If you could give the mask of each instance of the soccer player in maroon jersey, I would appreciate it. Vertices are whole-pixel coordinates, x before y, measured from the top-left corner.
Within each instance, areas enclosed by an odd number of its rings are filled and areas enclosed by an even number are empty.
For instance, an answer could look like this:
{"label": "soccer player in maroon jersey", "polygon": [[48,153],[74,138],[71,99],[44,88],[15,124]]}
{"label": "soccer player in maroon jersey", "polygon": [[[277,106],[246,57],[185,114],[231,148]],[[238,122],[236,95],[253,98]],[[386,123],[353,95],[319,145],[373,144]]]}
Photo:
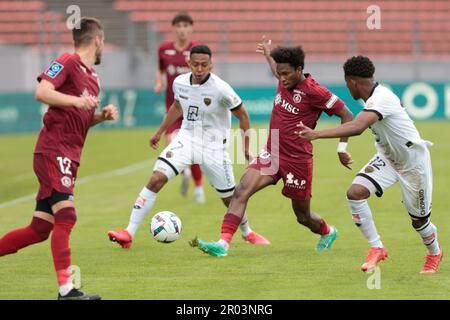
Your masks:
{"label": "soccer player in maroon jersey", "polygon": [[[206,242],[197,238],[191,241],[192,246],[198,246],[200,250],[213,256],[226,256],[233,236],[242,218],[249,199],[256,192],[270,185],[276,184],[281,178],[285,184],[281,194],[291,199],[292,207],[298,222],[308,228],[313,232],[321,236],[316,248],[319,252],[330,249],[337,236],[337,230],[333,226],[329,226],[318,214],[311,211],[310,204],[313,166],[312,155],[312,145],[308,140],[303,140],[295,133],[299,122],[307,123],[314,128],[322,112],[340,117],[343,124],[352,120],[352,114],[339,98],[314,80],[311,74],[303,73],[304,65],[304,52],[301,47],[278,47],[270,52],[270,40],[263,39],[262,43],[258,44],[257,51],[265,55],[273,73],[279,80],[277,91],[270,122],[270,132],[266,148],[248,167],[234,193],[221,227],[221,239],[216,242]],[[338,153],[339,159],[344,166],[348,167],[352,160],[349,154],[345,152],[341,144]],[[345,144],[348,138],[341,138],[341,142]]]}
{"label": "soccer player in maroon jersey", "polygon": [[[159,63],[159,67],[156,72],[156,84],[154,90],[158,95],[163,87],[163,76],[165,73],[167,82],[165,102],[166,102],[166,113],[174,102],[174,94],[172,88],[175,78],[181,74],[190,72],[188,61],[190,49],[197,43],[190,40],[193,29],[193,19],[187,12],[179,12],[173,18],[172,23],[175,39],[174,41],[170,41],[164,42],[160,45],[158,53]],[[187,195],[190,177],[192,173],[195,186],[194,194],[197,203],[202,204],[205,202],[205,198],[202,180],[202,173],[199,164],[193,164],[190,169],[183,170],[182,179],[181,192],[183,196]],[[181,126],[182,120],[182,116],[167,128],[165,133],[167,146],[173,140]]]}
{"label": "soccer player in maroon jersey", "polygon": [[92,66],[100,64],[104,40],[103,26],[98,19],[85,17],[80,19],[80,26],[72,31],[75,49],[75,54],[66,53],[53,61],[49,68],[38,77],[39,82],[35,94],[37,101],[50,105],[43,119],[44,125],[39,134],[34,153],[33,168],[40,184],[36,199],[36,208],[30,225],[10,232],[0,238],[0,256],[14,253],[23,248],[46,240],[52,231],[51,242],[51,249],[59,287],[58,300],[100,300],[99,295],[88,295],[74,288],[71,277],[71,250],[69,246],[70,234],[77,220],[73,199],[73,190],[82,150],[89,128],[106,120],[115,120],[119,117],[116,107],[110,104],[99,112],[95,111],[98,105],[99,83],[98,76]]}

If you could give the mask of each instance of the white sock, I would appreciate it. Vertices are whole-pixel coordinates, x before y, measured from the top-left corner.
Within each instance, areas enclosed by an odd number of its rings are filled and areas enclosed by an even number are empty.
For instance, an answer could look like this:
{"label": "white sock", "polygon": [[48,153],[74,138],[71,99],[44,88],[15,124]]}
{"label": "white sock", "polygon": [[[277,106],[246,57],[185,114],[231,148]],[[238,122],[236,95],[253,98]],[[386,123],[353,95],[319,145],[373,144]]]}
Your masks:
{"label": "white sock", "polygon": [[190,178],[192,174],[191,173],[191,169],[187,167],[183,170],[182,175],[183,173],[183,178],[187,179]]}
{"label": "white sock", "polygon": [[422,227],[418,228],[414,228],[420,235],[424,244],[427,248],[430,255],[439,255],[440,253],[439,243],[438,242],[437,229],[432,222],[428,219],[426,223]]}
{"label": "white sock", "polygon": [[59,287],[59,292],[61,296],[66,296],[74,287],[73,283],[71,281]]}
{"label": "white sock", "polygon": [[138,229],[148,212],[153,206],[157,196],[157,194],[144,187],[140,193],[136,201],[130,217],[129,225],[126,229],[132,237],[134,237]]}
{"label": "white sock", "polygon": [[229,243],[222,239],[221,238],[218,242],[221,246],[227,250],[229,249]]}
{"label": "white sock", "polygon": [[347,199],[349,204],[350,209],[354,223],[357,225],[372,247],[380,248],[384,246],[381,241],[372,217],[372,213],[368,204],[367,199],[363,200],[353,200]]}
{"label": "white sock", "polygon": [[243,236],[245,237],[249,236],[247,235],[252,232],[252,230],[249,225],[248,219],[244,216],[240,225],[239,226],[240,231],[241,231]]}

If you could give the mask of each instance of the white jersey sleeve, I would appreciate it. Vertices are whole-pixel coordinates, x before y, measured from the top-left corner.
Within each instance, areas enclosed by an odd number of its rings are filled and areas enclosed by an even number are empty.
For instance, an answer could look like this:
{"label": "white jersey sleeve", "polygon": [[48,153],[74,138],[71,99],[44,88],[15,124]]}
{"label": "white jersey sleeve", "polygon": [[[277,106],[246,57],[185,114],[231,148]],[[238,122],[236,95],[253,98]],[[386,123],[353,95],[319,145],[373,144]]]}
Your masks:
{"label": "white jersey sleeve", "polygon": [[394,94],[389,90],[379,85],[375,86],[379,89],[375,91],[366,102],[363,111],[377,113],[379,120],[381,120],[394,114],[401,112],[403,108],[402,108],[400,99]]}
{"label": "white jersey sleeve", "polygon": [[178,81],[173,81],[172,88],[172,89],[174,96],[174,100],[178,101],[180,100],[178,87],[177,82]]}
{"label": "white jersey sleeve", "polygon": [[231,111],[235,110],[236,109],[241,106],[242,102],[241,98],[240,98],[231,86],[227,83],[221,80],[220,85],[220,90],[222,94],[221,102],[223,106],[227,108]]}

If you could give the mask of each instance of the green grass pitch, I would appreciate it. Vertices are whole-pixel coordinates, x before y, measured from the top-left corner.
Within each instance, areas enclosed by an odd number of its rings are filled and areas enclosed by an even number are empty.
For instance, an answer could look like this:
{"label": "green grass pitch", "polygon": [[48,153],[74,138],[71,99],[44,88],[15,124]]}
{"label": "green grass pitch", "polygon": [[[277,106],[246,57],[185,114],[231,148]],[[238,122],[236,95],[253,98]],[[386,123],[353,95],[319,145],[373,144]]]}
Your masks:
{"label": "green grass pitch", "polygon": [[[385,192],[382,199],[372,198],[370,202],[379,232],[390,255],[389,259],[381,264],[381,289],[368,289],[367,283],[370,276],[359,270],[369,246],[352,222],[345,199],[345,193],[355,174],[375,152],[372,135],[368,132],[351,139],[349,149],[355,160],[352,172],[341,166],[335,153],[337,140],[316,141],[312,209],[340,230],[338,237],[331,251],[319,254],[314,250],[318,237],[296,222],[289,200],[281,195],[281,182],[260,192],[251,199],[247,210],[252,228],[271,240],[271,246],[253,246],[244,242],[237,232],[228,258],[212,258],[188,246],[188,241],[197,235],[206,240],[217,240],[225,210],[215,191],[206,183],[207,205],[196,206],[191,193],[187,200],[179,194],[180,178],[173,179],[160,193],[155,206],[138,233],[131,250],[124,250],[109,242],[106,235],[107,230],[126,226],[135,198],[150,176],[154,160],[160,151],[153,151],[148,146],[148,139],[154,129],[91,131],[83,155],[75,195],[78,220],[71,237],[72,263],[81,267],[81,287],[88,292],[101,294],[104,299],[389,299],[450,299],[450,266],[445,256],[438,274],[432,275],[419,275],[426,251],[418,235],[411,226],[409,216],[402,206],[399,185]],[[34,199],[26,199],[14,204],[9,201],[35,193],[37,185],[32,169],[32,155],[36,134],[0,135],[0,235],[29,223],[34,209]],[[57,285],[52,261],[49,241],[26,248],[17,254],[0,258],[0,299],[56,299]],[[450,122],[417,123],[423,137],[435,143],[431,149],[434,175],[433,222],[438,228],[440,242],[445,252],[450,252],[450,220],[448,200],[450,180],[450,169],[448,158],[450,154]],[[149,235],[149,222],[154,213],[167,209],[178,214],[183,223],[182,238],[171,244],[158,243]],[[246,165],[236,165],[235,170],[236,180],[240,177]],[[139,168],[125,172],[117,170],[140,162]]]}

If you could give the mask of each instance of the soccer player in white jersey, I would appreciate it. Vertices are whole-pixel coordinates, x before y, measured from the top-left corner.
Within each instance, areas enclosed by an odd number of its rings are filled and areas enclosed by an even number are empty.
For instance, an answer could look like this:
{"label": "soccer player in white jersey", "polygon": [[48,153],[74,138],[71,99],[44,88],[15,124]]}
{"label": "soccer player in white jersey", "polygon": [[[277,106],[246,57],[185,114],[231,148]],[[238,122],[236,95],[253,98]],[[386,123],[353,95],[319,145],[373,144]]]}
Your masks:
{"label": "soccer player in white jersey", "polygon": [[[212,185],[217,191],[224,204],[228,207],[235,188],[235,182],[231,162],[226,150],[229,142],[229,132],[231,128],[231,113],[238,119],[243,134],[250,129],[250,122],[248,114],[240,98],[235,92],[230,85],[211,72],[212,68],[211,51],[206,45],[197,45],[191,48],[189,65],[191,72],[179,76],[174,80],[173,89],[175,100],[156,133],[150,140],[151,147],[155,149],[159,146],[160,137],[174,121],[183,116],[181,128],[177,135],[167,147],[163,150],[155,164],[153,173],[148,183],[139,194],[131,214],[128,227],[120,232],[108,231],[109,240],[119,243],[123,248],[130,248],[138,228],[154,204],[158,193],[168,181],[194,163],[198,163]],[[268,240],[251,229],[245,216],[240,226],[244,240],[253,244],[269,244]],[[244,146],[245,158],[249,159],[249,139],[247,134],[244,138]]]}
{"label": "soccer player in white jersey", "polygon": [[402,106],[399,98],[390,90],[374,81],[375,67],[369,58],[361,56],[349,58],[344,65],[345,78],[346,84],[354,100],[364,99],[364,108],[354,120],[338,127],[334,128],[315,131],[299,123],[299,133],[301,137],[310,140],[325,138],[335,138],[359,135],[370,127],[376,141],[377,154],[360,170],[347,192],[347,198],[354,223],[357,225],[370,244],[371,248],[361,269],[365,271],[375,268],[381,260],[385,260],[388,255],[375,226],[367,199],[374,194],[380,197],[386,189],[399,182],[401,187],[403,203],[412,220],[412,225],[419,234],[428,250],[421,273],[436,273],[443,256],[443,252],[438,242],[437,229],[430,219],[432,199],[432,172],[430,154],[427,148],[432,144],[422,139],[412,120]]}

